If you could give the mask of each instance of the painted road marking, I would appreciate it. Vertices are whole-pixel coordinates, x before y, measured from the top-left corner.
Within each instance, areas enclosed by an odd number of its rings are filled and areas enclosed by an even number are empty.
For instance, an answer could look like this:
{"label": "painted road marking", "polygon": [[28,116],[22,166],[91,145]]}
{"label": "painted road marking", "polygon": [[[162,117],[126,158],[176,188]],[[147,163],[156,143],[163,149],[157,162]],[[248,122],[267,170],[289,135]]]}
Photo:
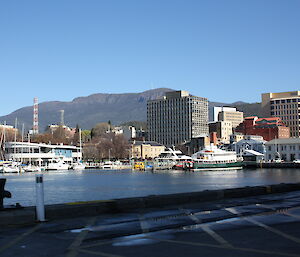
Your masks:
{"label": "painted road marking", "polygon": [[[78,253],[78,248],[81,244],[82,242],[89,232],[88,228],[87,230],[82,230],[72,243],[67,249],[69,251],[66,255],[66,257],[75,257]],[[89,227],[96,223],[96,217],[94,217],[90,219],[87,225],[87,227]]]}
{"label": "painted road marking", "polygon": [[[247,220],[247,221],[265,229],[274,233],[290,240],[297,243],[300,243],[300,239],[296,237],[289,235],[274,228],[264,224],[249,217],[240,217],[243,219]],[[225,209],[234,214],[241,215],[235,208],[227,208]]]}
{"label": "painted road marking", "polygon": [[149,228],[150,228],[149,224],[146,220],[143,214],[139,214],[139,219],[141,228],[143,233],[149,233]]}
{"label": "painted road marking", "polygon": [[250,248],[230,247],[223,245],[218,245],[202,243],[193,242],[183,241],[172,240],[164,239],[157,239],[153,237],[149,236],[146,237],[153,240],[155,240],[168,243],[181,244],[193,246],[207,247],[212,248],[216,248],[228,250],[232,250],[239,251],[255,253],[271,255],[272,256],[278,256],[296,257],[300,257],[300,255],[296,254],[285,253],[277,252],[262,250],[254,249]]}
{"label": "painted road marking", "polygon": [[233,246],[222,237],[214,231],[212,230],[208,224],[201,224],[201,219],[200,219],[194,215],[190,212],[184,209],[181,208],[178,210],[182,211],[188,215],[188,217],[201,226],[198,226],[209,235],[222,245],[229,247],[231,247]]}
{"label": "painted road marking", "polygon": [[40,229],[41,224],[39,224],[30,229],[26,232],[24,233],[20,236],[11,241],[7,244],[1,247],[0,248],[0,253],[7,249],[16,244],[22,240],[27,236],[31,234],[37,230],[39,227]]}

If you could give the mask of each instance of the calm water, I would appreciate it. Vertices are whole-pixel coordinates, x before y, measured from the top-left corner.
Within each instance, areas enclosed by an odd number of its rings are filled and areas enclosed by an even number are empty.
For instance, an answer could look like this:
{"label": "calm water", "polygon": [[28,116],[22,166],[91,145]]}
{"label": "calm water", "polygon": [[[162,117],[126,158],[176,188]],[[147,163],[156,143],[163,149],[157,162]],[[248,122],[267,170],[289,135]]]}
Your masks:
{"label": "calm water", "polygon": [[[162,172],[150,173],[152,172],[120,171],[86,170],[82,171],[60,171],[44,172],[45,203],[49,204],[93,200],[100,200],[158,194],[163,194],[198,191],[209,189],[219,189],[245,186],[266,185],[268,184],[300,182],[300,170],[294,169],[265,169],[249,170],[245,169],[236,171],[217,171],[191,172],[187,173],[175,171]],[[10,199],[5,199],[3,204],[14,204],[17,202],[24,206],[35,205],[35,173],[26,173],[19,175],[0,175],[0,177],[7,177],[6,189],[12,193],[13,197]]]}

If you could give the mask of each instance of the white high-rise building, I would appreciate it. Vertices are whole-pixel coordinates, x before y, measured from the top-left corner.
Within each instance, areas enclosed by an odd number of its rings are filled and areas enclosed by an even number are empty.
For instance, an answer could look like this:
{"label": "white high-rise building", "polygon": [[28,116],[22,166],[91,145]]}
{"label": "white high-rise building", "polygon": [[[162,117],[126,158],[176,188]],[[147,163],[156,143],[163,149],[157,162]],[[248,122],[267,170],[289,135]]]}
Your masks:
{"label": "white high-rise building", "polygon": [[163,99],[151,100],[147,102],[147,119],[149,135],[149,140],[158,142],[167,146],[174,146],[188,141],[192,139],[203,135],[208,136],[209,132],[208,125],[208,102],[207,98],[199,97],[190,95],[188,91],[173,91],[171,92],[167,92],[165,97]]}

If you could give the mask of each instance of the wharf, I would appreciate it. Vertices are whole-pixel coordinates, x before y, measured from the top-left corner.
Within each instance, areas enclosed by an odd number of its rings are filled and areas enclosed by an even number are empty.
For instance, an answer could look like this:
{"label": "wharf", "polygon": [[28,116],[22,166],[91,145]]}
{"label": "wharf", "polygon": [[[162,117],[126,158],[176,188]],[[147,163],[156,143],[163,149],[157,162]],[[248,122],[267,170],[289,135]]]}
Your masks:
{"label": "wharf", "polygon": [[276,168],[280,169],[289,168],[295,168],[300,169],[300,163],[288,162],[283,162],[279,163],[275,162],[262,162],[258,163],[253,161],[254,162],[247,161],[249,162],[243,162],[243,166],[249,168],[253,167],[254,168]]}
{"label": "wharf", "polygon": [[[47,222],[43,223],[4,226],[0,227],[0,255],[4,257],[55,256],[77,257],[106,256],[110,257],[149,256],[165,257],[170,256],[196,256],[229,257],[233,256],[246,257],[281,256],[300,257],[300,184],[280,184],[264,187],[252,187],[224,190],[219,200],[212,196],[210,201],[202,195],[198,200],[194,199],[188,202],[187,194],[182,199],[175,203],[175,197],[165,196],[156,207],[142,208],[138,206],[129,206],[117,210],[118,204],[113,204],[114,208],[107,212],[92,213],[88,212],[82,216],[73,218],[61,215],[59,219],[51,219]],[[22,217],[16,215],[16,220]]]}

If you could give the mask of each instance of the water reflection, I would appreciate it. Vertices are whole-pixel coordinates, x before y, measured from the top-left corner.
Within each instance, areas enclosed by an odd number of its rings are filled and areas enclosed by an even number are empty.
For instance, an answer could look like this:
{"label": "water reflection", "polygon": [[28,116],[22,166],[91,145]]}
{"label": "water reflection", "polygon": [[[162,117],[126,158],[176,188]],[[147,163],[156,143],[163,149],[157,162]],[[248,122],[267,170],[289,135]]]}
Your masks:
{"label": "water reflection", "polygon": [[[188,172],[176,171],[152,172],[116,171],[90,170],[78,171],[44,172],[45,203],[50,204],[77,201],[104,200],[109,199],[150,195],[159,194],[164,194],[199,191],[207,189],[217,189],[271,184],[300,182],[300,170],[296,169],[243,169],[245,170]],[[0,176],[7,178],[6,190],[12,191],[13,198],[9,199],[5,199],[5,204],[13,204],[17,202],[25,206],[34,205],[35,201],[35,173],[25,173],[27,174],[4,175]]]}

